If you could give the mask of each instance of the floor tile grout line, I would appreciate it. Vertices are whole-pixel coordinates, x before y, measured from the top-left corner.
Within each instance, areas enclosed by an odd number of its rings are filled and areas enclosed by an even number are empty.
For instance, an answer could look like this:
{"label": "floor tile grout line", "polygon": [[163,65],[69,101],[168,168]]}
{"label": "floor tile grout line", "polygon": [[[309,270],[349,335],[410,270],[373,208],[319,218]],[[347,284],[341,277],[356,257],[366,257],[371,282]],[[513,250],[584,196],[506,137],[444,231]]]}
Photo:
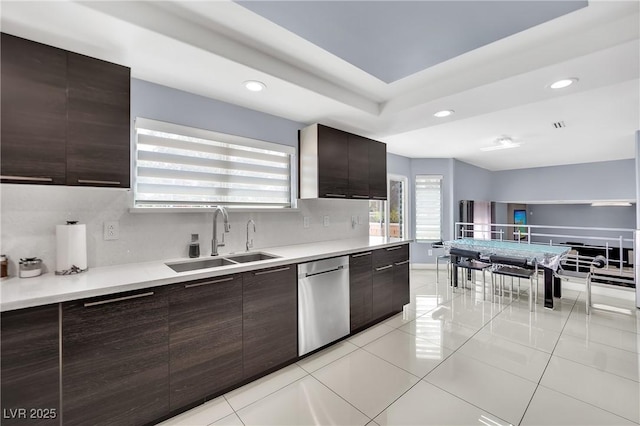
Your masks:
{"label": "floor tile grout line", "polygon": [[[230,402],[229,404],[236,414],[240,417],[238,412],[254,404],[268,397],[290,385],[299,381],[310,375],[307,371],[298,366],[294,363],[297,367],[301,369],[305,372],[305,375],[282,386],[271,392],[244,406],[240,408],[236,411]],[[277,370],[274,372],[270,374],[272,374],[282,370]],[[254,383],[255,382],[251,382],[247,384]],[[222,395],[225,396],[225,400],[227,395]],[[268,375],[267,375],[263,377],[268,377]]]}
{"label": "floor tile grout line", "polygon": [[306,370],[303,366],[299,365],[298,366],[308,373],[310,375],[311,375],[315,372],[320,370],[330,365],[331,364],[340,360],[351,354],[359,349],[363,348],[359,346],[345,340],[345,342],[347,342],[356,347],[355,348],[355,349],[343,355],[312,371],[310,371]]}
{"label": "floor tile grout line", "polygon": [[523,421],[536,393],[552,359],[555,351],[562,335],[562,334],[576,305],[578,297],[576,298],[566,319],[561,331],[560,332],[546,365],[545,366],[528,403],[517,425],[521,425],[522,421]]}
{"label": "floor tile grout line", "polygon": [[627,380],[637,383],[640,385],[640,380],[636,380],[613,372],[599,369],[591,365],[583,363],[583,362],[572,359],[565,356],[559,355],[551,355],[562,359],[568,361],[587,367],[594,369],[600,372],[608,374]]}
{"label": "floor tile grout line", "polygon": [[477,408],[482,411],[495,417],[503,421],[504,421],[508,422],[511,426],[511,422],[509,422],[501,417],[478,405],[466,400],[460,396],[453,393],[433,383],[426,380],[427,379],[422,379],[422,382],[423,381],[430,385],[435,387],[440,390],[454,397],[459,400],[464,402],[472,406]]}
{"label": "floor tile grout line", "polygon": [[318,378],[316,377],[312,374],[310,374],[311,377],[334,394],[344,401],[350,406],[362,414],[368,419],[367,423],[365,423],[365,425],[373,421],[373,418],[369,416],[341,395]]}
{"label": "floor tile grout line", "polygon": [[633,420],[604,408],[595,405],[590,403],[558,390],[540,384],[538,387],[541,387],[548,390],[562,394],[562,395],[582,403],[588,405],[597,409],[608,413],[615,416],[629,421],[634,424],[640,424]]}

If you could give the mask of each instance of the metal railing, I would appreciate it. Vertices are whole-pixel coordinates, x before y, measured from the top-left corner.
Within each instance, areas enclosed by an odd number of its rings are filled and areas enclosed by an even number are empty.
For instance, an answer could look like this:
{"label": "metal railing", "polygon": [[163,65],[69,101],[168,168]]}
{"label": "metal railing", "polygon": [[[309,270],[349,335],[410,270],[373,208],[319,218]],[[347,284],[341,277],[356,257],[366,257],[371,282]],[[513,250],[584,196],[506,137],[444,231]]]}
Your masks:
{"label": "metal railing", "polygon": [[[635,266],[633,252],[636,248],[635,229],[592,227],[541,225],[455,222],[455,238],[473,238],[477,234],[486,236],[490,235],[491,239],[502,240],[509,240],[522,244],[544,244],[567,247],[571,247],[577,252],[566,255],[563,259],[565,266],[575,266],[576,271],[580,271],[580,267],[592,257],[580,254],[580,249],[603,250],[607,265],[616,266],[617,271],[621,276],[625,267],[630,268],[635,272]],[[569,239],[578,239],[588,243],[572,244]],[[614,255],[613,250],[618,250],[618,259]],[[625,260],[625,250],[628,250],[626,262]]]}

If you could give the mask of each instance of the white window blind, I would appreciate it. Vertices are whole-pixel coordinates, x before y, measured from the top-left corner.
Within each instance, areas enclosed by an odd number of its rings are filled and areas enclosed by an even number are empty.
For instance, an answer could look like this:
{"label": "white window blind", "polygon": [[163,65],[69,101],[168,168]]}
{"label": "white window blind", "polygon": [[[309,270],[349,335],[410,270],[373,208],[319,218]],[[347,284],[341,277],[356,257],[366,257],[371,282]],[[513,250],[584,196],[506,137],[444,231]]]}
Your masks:
{"label": "white window blind", "polygon": [[292,203],[292,170],[293,147],[145,119],[136,118],[135,185],[134,189],[135,207],[208,207],[215,205],[249,208],[289,208]]}
{"label": "white window blind", "polygon": [[441,227],[442,213],[442,176],[438,175],[417,175],[415,182],[416,222],[416,240],[421,241],[438,241],[442,239]]}

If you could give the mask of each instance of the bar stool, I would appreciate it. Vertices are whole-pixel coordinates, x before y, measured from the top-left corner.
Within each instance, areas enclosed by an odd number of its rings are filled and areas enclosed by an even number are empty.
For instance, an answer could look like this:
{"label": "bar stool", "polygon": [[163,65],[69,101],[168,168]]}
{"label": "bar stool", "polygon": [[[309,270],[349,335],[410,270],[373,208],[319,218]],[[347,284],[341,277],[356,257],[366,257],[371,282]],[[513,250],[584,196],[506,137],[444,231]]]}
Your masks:
{"label": "bar stool", "polygon": [[469,250],[459,249],[452,247],[449,252],[451,257],[452,267],[462,268],[465,269],[465,283],[467,275],[472,273],[475,271],[482,271],[483,279],[482,292],[483,300],[485,300],[485,291],[486,283],[485,270],[491,267],[490,263],[480,261],[480,252],[473,251]]}
{"label": "bar stool", "polygon": [[[495,255],[490,255],[489,259],[492,264],[492,280],[491,284],[492,296],[492,302],[495,297],[495,285],[494,274],[502,277],[507,276],[512,277],[511,290],[511,297],[513,297],[513,278],[518,278],[518,286],[520,283],[520,279],[527,279],[530,281],[529,302],[530,311],[533,311],[534,297],[537,304],[538,275],[537,270],[537,265],[534,261],[534,269],[530,268],[526,258]],[[502,282],[500,288],[501,295],[505,294]],[[534,275],[536,285],[534,290],[533,283]],[[518,291],[518,299],[520,294]]]}
{"label": "bar stool", "polygon": [[[447,280],[450,280],[451,266],[451,259],[450,255],[445,253],[446,254],[438,255],[436,257],[436,282],[439,282],[439,263],[442,259],[446,261],[447,271]],[[444,244],[442,240],[431,244],[431,248],[440,249],[444,248]]]}

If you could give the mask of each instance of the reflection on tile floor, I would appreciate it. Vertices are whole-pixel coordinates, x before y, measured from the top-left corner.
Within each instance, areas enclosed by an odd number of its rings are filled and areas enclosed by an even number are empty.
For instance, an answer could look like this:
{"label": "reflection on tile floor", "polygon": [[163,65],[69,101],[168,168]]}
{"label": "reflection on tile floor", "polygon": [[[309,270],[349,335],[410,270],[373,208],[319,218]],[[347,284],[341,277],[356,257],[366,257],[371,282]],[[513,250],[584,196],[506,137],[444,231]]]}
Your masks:
{"label": "reflection on tile floor", "polygon": [[[444,425],[631,425],[640,423],[640,315],[628,316],[593,310],[591,317],[585,314],[583,293],[566,290],[553,311],[542,308],[540,294],[534,312],[529,312],[527,296],[496,298],[496,302],[483,301],[479,284],[474,290],[452,292],[446,284],[446,274],[441,274],[437,284],[434,270],[413,270],[411,274],[411,300],[405,311],[372,328],[285,368],[167,421],[163,425]],[[633,303],[606,297],[602,303],[633,309]]]}

